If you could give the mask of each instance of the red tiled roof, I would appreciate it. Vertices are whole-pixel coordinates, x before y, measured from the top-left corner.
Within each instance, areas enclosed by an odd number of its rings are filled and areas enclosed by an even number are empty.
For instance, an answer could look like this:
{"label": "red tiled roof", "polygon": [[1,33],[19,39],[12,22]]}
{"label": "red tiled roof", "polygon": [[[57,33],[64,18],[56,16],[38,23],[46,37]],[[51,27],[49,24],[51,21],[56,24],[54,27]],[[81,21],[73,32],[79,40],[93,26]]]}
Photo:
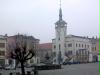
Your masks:
{"label": "red tiled roof", "polygon": [[52,49],[52,43],[42,43],[44,44],[39,44],[39,49]]}

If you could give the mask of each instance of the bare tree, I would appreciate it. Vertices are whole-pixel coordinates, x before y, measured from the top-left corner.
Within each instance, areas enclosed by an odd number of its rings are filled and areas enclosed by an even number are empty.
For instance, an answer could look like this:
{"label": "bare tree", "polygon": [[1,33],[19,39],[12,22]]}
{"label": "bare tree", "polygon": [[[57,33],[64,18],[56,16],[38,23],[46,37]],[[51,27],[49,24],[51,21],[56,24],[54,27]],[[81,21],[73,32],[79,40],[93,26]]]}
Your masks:
{"label": "bare tree", "polygon": [[22,75],[25,75],[25,71],[24,64],[35,55],[35,54],[32,48],[28,49],[27,46],[27,39],[23,38],[28,36],[25,36],[19,39],[18,35],[15,42],[16,43],[16,47],[11,51],[11,58],[16,60],[17,61],[21,64],[21,69]]}
{"label": "bare tree", "polygon": [[65,62],[69,62],[74,56],[75,55],[70,54],[67,52],[65,52],[65,56],[68,58],[65,60]]}

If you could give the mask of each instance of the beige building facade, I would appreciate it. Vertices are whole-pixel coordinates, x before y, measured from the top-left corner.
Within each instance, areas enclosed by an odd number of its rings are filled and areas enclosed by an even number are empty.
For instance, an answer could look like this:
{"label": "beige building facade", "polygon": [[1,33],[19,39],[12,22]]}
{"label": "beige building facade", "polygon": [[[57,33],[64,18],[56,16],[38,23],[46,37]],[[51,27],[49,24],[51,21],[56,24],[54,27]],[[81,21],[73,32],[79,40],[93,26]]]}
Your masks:
{"label": "beige building facade", "polygon": [[100,37],[96,42],[96,51],[98,60],[100,63]]}
{"label": "beige building facade", "polygon": [[5,58],[6,52],[7,39],[6,36],[0,35],[0,65],[5,65],[6,61],[6,56]]}
{"label": "beige building facade", "polygon": [[92,60],[92,56],[91,51],[92,53],[91,49],[91,45],[90,40],[86,37],[79,36],[71,35],[67,35],[66,38],[66,51],[64,52],[67,52],[69,54],[68,52],[72,52],[73,58],[72,57],[73,62],[82,62],[80,63],[91,62]]}
{"label": "beige building facade", "polygon": [[[8,59],[6,64],[10,65],[10,64],[14,66],[15,66],[16,62],[15,60],[10,58],[10,53],[11,49],[12,48],[15,47],[16,47],[16,40],[20,42],[21,42],[21,39],[26,40],[27,44],[27,49],[29,50],[30,49],[34,50],[34,51],[36,54],[36,50],[38,49],[39,39],[37,39],[32,36],[27,36],[19,34],[18,35],[10,36],[7,38],[7,56],[6,54],[7,59]],[[35,55],[32,59],[31,59],[27,61],[27,64],[33,64],[39,62],[37,61],[38,57],[36,55],[35,53]],[[18,38],[19,39],[16,38],[17,36]],[[12,47],[10,48],[8,47]]]}

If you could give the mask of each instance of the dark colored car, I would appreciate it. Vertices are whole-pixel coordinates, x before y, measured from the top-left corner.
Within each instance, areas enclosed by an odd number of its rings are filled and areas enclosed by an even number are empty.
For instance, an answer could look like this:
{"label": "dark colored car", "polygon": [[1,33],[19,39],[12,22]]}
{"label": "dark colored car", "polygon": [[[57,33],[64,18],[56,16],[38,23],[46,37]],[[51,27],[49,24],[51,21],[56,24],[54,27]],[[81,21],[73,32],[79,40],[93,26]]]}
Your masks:
{"label": "dark colored car", "polygon": [[63,65],[70,65],[74,63],[71,62],[64,62]]}
{"label": "dark colored car", "polygon": [[80,64],[80,62],[73,62],[73,64]]}

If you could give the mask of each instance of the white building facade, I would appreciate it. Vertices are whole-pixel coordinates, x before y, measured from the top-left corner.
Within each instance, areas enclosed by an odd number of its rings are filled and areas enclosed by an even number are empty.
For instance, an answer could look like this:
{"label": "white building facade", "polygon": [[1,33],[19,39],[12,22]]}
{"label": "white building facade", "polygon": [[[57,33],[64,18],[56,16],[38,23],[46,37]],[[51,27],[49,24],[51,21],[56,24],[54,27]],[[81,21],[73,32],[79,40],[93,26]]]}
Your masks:
{"label": "white building facade", "polygon": [[66,38],[66,47],[65,45],[66,49],[65,50],[67,51],[64,51],[68,54],[73,56],[72,61],[75,62],[91,62],[92,60],[92,56],[91,45],[92,47],[90,40],[88,38],[84,37],[71,35],[67,35]]}

